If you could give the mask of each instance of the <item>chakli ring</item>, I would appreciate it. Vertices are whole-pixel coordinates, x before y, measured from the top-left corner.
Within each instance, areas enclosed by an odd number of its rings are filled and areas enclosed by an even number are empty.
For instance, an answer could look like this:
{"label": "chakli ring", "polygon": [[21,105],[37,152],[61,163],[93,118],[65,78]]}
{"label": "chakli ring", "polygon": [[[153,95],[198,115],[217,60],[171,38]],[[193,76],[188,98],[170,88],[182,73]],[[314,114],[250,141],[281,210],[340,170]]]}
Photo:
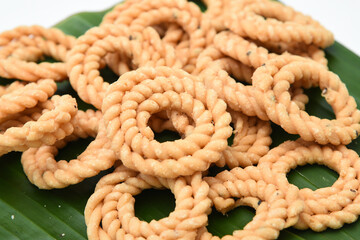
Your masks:
{"label": "chakli ring", "polygon": [[[12,127],[5,129],[0,135],[0,156],[11,151],[24,151],[31,147],[39,147],[44,144],[47,145],[53,145],[55,142],[64,138],[72,133],[74,129],[71,120],[75,115],[77,111],[77,105],[76,100],[69,95],[60,96],[56,95],[49,100],[38,104],[36,108],[41,109],[41,115],[35,120],[31,120],[20,126]],[[6,122],[1,125],[7,124]],[[16,117],[15,113],[14,117]]]}
{"label": "chakli ring", "polygon": [[310,17],[306,16],[295,10],[278,2],[268,1],[258,1],[245,5],[240,3],[243,1],[231,1],[228,7],[229,13],[225,15],[224,20],[225,26],[235,33],[241,36],[259,40],[263,42],[302,42],[308,45],[312,44],[324,48],[330,45],[334,42],[334,35]]}
{"label": "chakli ring", "polygon": [[282,191],[286,191],[291,186],[295,186],[288,182],[286,175],[291,169],[307,164],[318,164],[325,165],[336,171],[340,176],[331,187],[321,188],[314,191],[307,188],[299,190],[299,196],[305,203],[305,209],[300,215],[299,222],[294,226],[301,229],[310,228],[315,231],[323,231],[328,227],[336,229],[342,227],[344,223],[351,223],[357,220],[360,213],[359,193],[360,189],[360,159],[356,152],[347,148],[343,145],[337,146],[328,145],[324,146],[310,142],[306,142],[300,139],[296,141],[288,141],[269,151],[269,153],[259,160],[258,168],[267,182],[277,185]]}
{"label": "chakli ring", "polygon": [[[74,132],[69,136],[62,140],[57,142],[52,146],[42,146],[38,148],[31,148],[27,150],[22,154],[21,161],[25,172],[28,178],[33,184],[42,189],[63,188],[80,182],[85,179],[96,175],[101,171],[111,168],[117,158],[114,153],[110,148],[110,141],[107,139],[105,129],[102,120],[102,116],[101,112],[94,112],[92,109],[85,112],[79,111],[72,122],[74,126]],[[94,137],[96,136],[95,140],[91,142],[84,152],[80,154],[77,158],[69,161],[64,160],[56,161],[55,158],[61,148],[71,141],[75,141],[80,138],[86,138],[90,136]]]}
{"label": "chakli ring", "polygon": [[[18,27],[12,30],[6,31],[0,34],[0,46],[4,46],[5,48],[9,45],[8,49],[2,50],[0,62],[0,76],[6,78],[14,78],[27,81],[36,81],[40,79],[50,78],[56,81],[65,80],[67,76],[65,64],[67,52],[72,48],[75,41],[74,37],[66,35],[61,31],[57,29],[47,29],[37,25],[26,27],[27,26]],[[56,63],[43,62],[38,64],[34,62],[27,62],[28,59],[35,60],[39,57],[39,53],[52,57],[56,60],[62,61],[60,63]],[[28,54],[32,53],[35,56],[22,56],[18,54],[11,55],[17,48],[21,49],[25,47],[28,49],[24,51]],[[32,51],[28,48],[32,46]],[[8,54],[4,54],[5,51]]]}
{"label": "chakli ring", "polygon": [[[128,169],[123,166],[118,166],[114,172],[103,177],[98,183],[94,192],[87,202],[85,209],[85,221],[88,227],[87,232],[89,240],[107,238],[114,239],[195,239],[198,229],[207,224],[207,215],[210,211],[211,202],[208,197],[209,185],[203,180],[200,172],[188,177],[179,177],[175,179],[168,179],[146,175]],[[167,217],[149,222],[142,221],[135,216],[134,206],[135,202],[134,196],[141,193],[142,190],[151,188],[160,189],[169,188],[175,196],[176,204],[174,211]]]}
{"label": "chakli ring", "polygon": [[[171,178],[181,175],[190,175],[197,171],[205,171],[212,162],[216,162],[221,156],[222,152],[227,146],[227,139],[231,134],[231,129],[229,125],[231,120],[230,114],[226,112],[226,104],[218,98],[215,92],[207,89],[196,77],[188,74],[180,69],[173,69],[166,67],[149,68],[145,67],[122,75],[119,80],[111,85],[108,90],[102,106],[107,133],[112,142],[112,148],[125,166],[147,174]],[[154,139],[154,132],[146,125],[151,115],[164,110],[176,110],[187,114],[195,123],[195,129],[185,138],[170,142],[160,143]]]}
{"label": "chakli ring", "polygon": [[[259,67],[254,73],[253,78],[253,86],[259,90],[255,96],[259,101],[257,102],[263,104],[269,119],[280,126],[289,133],[294,134],[298,134],[306,141],[315,141],[321,144],[325,144],[330,143],[334,145],[347,144],[357,137],[360,131],[360,112],[357,108],[354,98],[350,96],[345,85],[335,73],[329,71],[320,64],[308,59],[300,57],[284,54],[265,63],[265,66]],[[336,119],[331,120],[327,119],[321,119],[315,116],[311,116],[306,112],[298,107],[292,100],[289,91],[290,85],[307,88],[314,87],[319,87],[322,91],[322,95],[332,108],[335,114]]]}

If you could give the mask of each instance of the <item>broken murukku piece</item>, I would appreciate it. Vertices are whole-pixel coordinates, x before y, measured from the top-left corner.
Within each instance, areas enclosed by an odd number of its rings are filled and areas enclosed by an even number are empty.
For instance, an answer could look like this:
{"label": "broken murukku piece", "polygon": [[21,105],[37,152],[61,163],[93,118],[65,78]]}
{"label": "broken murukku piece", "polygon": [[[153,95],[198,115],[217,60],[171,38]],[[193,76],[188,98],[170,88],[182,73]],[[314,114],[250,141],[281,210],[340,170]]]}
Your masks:
{"label": "broken murukku piece", "polygon": [[[42,146],[38,148],[30,148],[23,153],[21,159],[24,171],[28,177],[29,181],[41,189],[63,188],[80,182],[87,178],[95,176],[101,171],[108,169],[112,166],[117,159],[114,152],[110,148],[110,142],[106,135],[105,129],[102,120],[102,114],[98,111],[89,110],[85,112],[79,111],[72,122],[74,126],[74,132],[63,140],[57,142],[52,146]],[[75,141],[81,138],[86,138],[88,137],[97,137],[89,145],[77,158],[69,161],[65,160],[56,161],[55,157],[61,149],[66,146],[68,142]]]}
{"label": "broken murukku piece", "polygon": [[324,48],[334,43],[334,35],[317,22],[310,17],[298,12],[293,9],[278,2],[270,1],[258,1],[248,4],[242,4],[242,1],[229,1],[228,12],[225,16],[224,19],[225,26],[235,33],[241,36],[259,40],[263,42],[283,42],[287,43],[292,42],[301,42],[310,45],[312,44]]}
{"label": "broken murukku piece", "polygon": [[[210,211],[211,202],[208,196],[209,187],[207,183],[203,181],[201,173],[198,172],[191,176],[172,179],[168,179],[142,174],[128,169],[121,165],[116,168],[114,172],[103,177],[98,183],[94,192],[90,197],[85,208],[85,220],[87,227],[87,235],[90,240],[102,238],[115,239],[195,239],[198,230],[207,224],[207,216]],[[153,220],[149,222],[143,221],[136,217],[134,208],[135,200],[134,196],[140,194],[142,190],[151,188],[160,189],[169,188],[174,195],[176,202],[175,210],[166,217],[158,220]]]}
{"label": "broken murukku piece", "polygon": [[[35,81],[48,78],[58,81],[63,80],[67,78],[65,63],[68,51],[72,48],[75,41],[74,37],[66,35],[60,30],[51,28],[49,29],[34,25],[29,27],[25,26],[18,27],[12,30],[7,31],[0,33],[0,46],[2,46],[6,49],[1,49],[2,53],[0,55],[0,76],[6,78],[14,78],[26,81]],[[47,62],[36,63],[36,60],[41,56],[48,56],[62,62],[51,63]],[[11,55],[18,49],[22,49],[25,48],[25,54],[17,54]],[[32,60],[32,62],[27,61]]]}
{"label": "broken murukku piece", "polygon": [[315,231],[322,231],[329,227],[336,229],[342,227],[344,223],[351,223],[357,220],[360,213],[359,193],[360,189],[360,159],[356,152],[347,148],[343,145],[336,146],[330,145],[323,146],[312,142],[306,142],[300,139],[296,141],[288,141],[269,151],[268,154],[261,158],[257,167],[266,181],[275,185],[283,191],[287,191],[289,187],[294,185],[290,184],[287,178],[287,174],[291,169],[308,164],[318,164],[327,166],[335,171],[339,174],[339,178],[329,187],[312,190],[308,188],[300,189],[299,196],[305,203],[304,211],[300,214],[300,218],[295,227],[302,229],[310,228]]}
{"label": "broken murukku piece", "polygon": [[0,134],[0,156],[11,151],[24,151],[31,147],[39,147],[42,145],[53,145],[55,142],[64,138],[72,133],[74,129],[71,120],[77,112],[77,105],[76,100],[69,95],[60,96],[56,95],[49,100],[38,104],[35,108],[41,109],[41,115],[36,120],[32,120],[22,125],[23,126],[12,127],[3,130],[2,134]]}
{"label": "broken murukku piece", "polygon": [[[259,90],[255,96],[259,99],[258,103],[262,103],[270,120],[279,125],[287,132],[293,134],[298,134],[306,141],[315,141],[321,144],[325,144],[330,143],[334,145],[347,144],[357,137],[360,130],[360,112],[357,108],[354,98],[350,96],[346,87],[337,75],[323,67],[322,65],[314,61],[300,57],[285,54],[267,62],[255,71],[253,77],[253,86]],[[298,107],[292,100],[289,92],[290,86],[307,88],[314,87],[320,87],[323,96],[333,109],[336,119],[321,119],[315,116],[311,116],[306,112]]]}
{"label": "broken murukku piece", "polygon": [[[149,33],[155,31],[150,29],[145,29],[143,34],[134,34],[129,40],[128,33],[128,29],[122,25],[103,25],[102,27],[92,28],[77,40],[75,45],[68,55],[67,67],[69,75],[69,79],[72,86],[77,92],[80,98],[84,101],[91,104],[100,109],[106,91],[109,85],[100,75],[100,69],[103,63],[103,60],[107,54],[120,52],[130,58],[136,66],[140,66],[144,65],[151,66],[164,65],[175,66],[180,63],[176,58],[174,51],[170,46],[166,46],[161,43],[160,39],[152,38],[153,34]],[[152,49],[146,48],[151,45]]]}
{"label": "broken murukku piece", "polygon": [[[226,104],[218,98],[214,90],[209,90],[195,77],[180,69],[173,69],[166,67],[151,68],[143,67],[123,75],[110,86],[102,106],[107,133],[112,142],[112,148],[127,167],[131,168],[146,174],[172,178],[182,175],[190,175],[197,171],[204,171],[221,157],[222,152],[227,146],[227,139],[231,134],[231,129],[229,125],[231,120],[230,114],[226,112]],[[193,120],[195,126],[192,132],[183,139],[161,143],[154,139],[154,134],[147,123],[151,115],[164,110],[174,110],[184,113]]]}
{"label": "broken murukku piece", "polygon": [[[256,209],[256,213],[253,219],[241,230],[235,230],[231,236],[227,235],[221,239],[276,239],[282,229],[289,227],[296,222],[299,216],[299,212],[303,209],[303,205],[302,201],[289,201],[289,194],[278,189],[275,185],[267,183],[261,179],[254,179],[250,177],[246,170],[239,168],[235,168],[231,171],[224,171],[213,177],[207,177],[203,179],[210,185],[209,196],[213,202],[216,209],[224,214],[230,210],[239,206],[248,206]],[[221,238],[212,236],[204,227],[198,232],[198,239],[208,240]],[[292,194],[298,193],[293,191]],[[239,175],[239,171],[243,173]]]}
{"label": "broken murukku piece", "polygon": [[[25,109],[35,107],[39,102],[43,102],[45,101],[54,94],[57,88],[56,84],[53,80],[49,79],[41,80],[35,83],[30,83],[25,85],[16,83],[9,86],[10,89],[4,94],[0,98],[0,123],[4,119],[8,117],[13,114],[21,112]],[[12,89],[16,85],[18,89]]]}

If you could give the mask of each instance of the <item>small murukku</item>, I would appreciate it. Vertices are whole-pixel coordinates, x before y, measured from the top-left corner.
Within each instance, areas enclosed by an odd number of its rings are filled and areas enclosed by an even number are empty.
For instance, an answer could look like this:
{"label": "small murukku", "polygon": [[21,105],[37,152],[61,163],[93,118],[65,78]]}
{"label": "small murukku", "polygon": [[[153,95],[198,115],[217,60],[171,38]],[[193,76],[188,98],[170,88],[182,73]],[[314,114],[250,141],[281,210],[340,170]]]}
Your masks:
{"label": "small murukku", "polygon": [[[36,120],[31,120],[19,126],[4,129],[0,136],[0,156],[11,151],[24,151],[31,147],[39,147],[42,145],[53,145],[55,142],[64,138],[72,133],[74,129],[71,120],[77,112],[77,105],[76,100],[69,95],[65,95],[61,96],[55,95],[50,100],[39,103],[35,108],[40,109],[41,113]],[[1,124],[3,127],[7,125],[7,122]],[[17,117],[16,113],[13,117]],[[19,121],[16,118],[15,122]]]}
{"label": "small murukku", "polygon": [[5,90],[4,94],[0,98],[0,121],[7,118],[13,114],[21,112],[25,109],[35,107],[39,102],[43,102],[45,101],[54,94],[57,88],[56,84],[53,80],[49,79],[41,80],[35,83],[31,83],[24,85],[18,82],[10,85],[8,90]]}
{"label": "small murukku", "polygon": [[[245,85],[240,82],[236,82],[230,75],[236,76],[237,79],[247,79],[253,69],[237,61],[230,58],[223,58],[213,62],[199,75],[207,87],[216,91],[219,97],[223,99],[232,110],[241,112],[248,116],[256,116],[262,120],[267,121],[269,120],[263,103],[263,99],[257,96],[261,95],[261,91],[251,85]],[[294,88],[289,90],[289,94],[293,97],[293,101],[298,105],[300,109],[303,109],[309,98],[304,94],[302,88]],[[246,82],[250,80],[245,80]]]}
{"label": "small murukku", "polygon": [[[190,175],[197,171],[204,171],[221,157],[222,152],[227,146],[227,139],[231,134],[231,129],[229,125],[231,120],[230,114],[226,112],[226,105],[222,100],[218,99],[216,93],[212,90],[207,90],[203,84],[195,77],[180,69],[173,69],[166,67],[151,68],[143,67],[123,75],[118,80],[110,86],[102,106],[107,133],[112,142],[112,148],[126,166],[146,174],[163,177],[174,178],[180,175]],[[147,123],[151,115],[164,110],[175,110],[186,114],[194,121],[195,127],[191,133],[183,139],[168,142],[160,143],[154,139],[154,134]]]}
{"label": "small murukku", "polygon": [[298,12],[293,9],[278,2],[270,1],[256,1],[256,2],[244,5],[239,1],[230,1],[228,8],[228,11],[224,18],[225,26],[235,33],[243,37],[247,37],[265,42],[283,42],[287,43],[292,42],[301,42],[310,45],[312,44],[324,48],[330,45],[334,42],[334,35],[310,17]]}
{"label": "small murukku", "polygon": [[[325,144],[330,143],[336,145],[350,143],[353,139],[357,138],[360,131],[360,112],[357,108],[354,98],[350,96],[346,87],[337,75],[323,67],[322,65],[314,61],[300,57],[284,54],[265,63],[265,66],[259,67],[254,73],[253,78],[253,86],[260,90],[255,97],[263,104],[269,119],[280,126],[289,133],[294,134],[299,134],[301,138],[307,141],[315,141],[321,144]],[[292,100],[289,91],[291,85],[298,87],[310,88],[311,87],[320,87],[323,96],[333,109],[336,119],[321,119],[315,116],[311,116],[306,112],[298,107]]]}
{"label": "small murukku", "polygon": [[[12,30],[6,31],[0,34],[0,46],[6,49],[1,49],[0,68],[0,76],[6,78],[14,78],[27,81],[35,81],[48,78],[58,81],[65,80],[67,76],[65,64],[67,52],[72,48],[75,41],[74,37],[66,35],[61,31],[57,29],[47,29],[37,25],[28,27],[24,26],[18,27]],[[46,62],[39,63],[33,62],[28,62],[29,60],[36,61],[39,57],[44,55],[49,56],[61,62],[50,63]],[[16,54],[12,55],[17,49],[21,49]],[[22,50],[24,47],[25,51]]]}
{"label": "small murukku", "polygon": [[[115,153],[110,148],[110,141],[107,139],[105,129],[102,120],[102,114],[98,111],[88,110],[85,112],[79,110],[72,123],[74,126],[74,132],[63,140],[57,142],[52,146],[42,146],[38,148],[31,148],[27,150],[22,154],[21,161],[25,172],[30,182],[42,189],[63,188],[80,182],[87,178],[95,176],[101,171],[108,169],[113,166],[116,159]],[[61,148],[65,147],[69,142],[78,140],[79,138],[96,137],[95,140],[91,142],[84,152],[80,154],[77,158],[69,161],[64,160],[56,161],[55,158]]]}
{"label": "small murukku", "polygon": [[[107,54],[120,52],[128,57],[132,59],[133,64],[140,66],[144,65],[149,66],[165,65],[170,66],[181,66],[174,53],[174,49],[161,43],[160,39],[153,38],[153,31],[149,28],[144,30],[143,34],[135,34],[129,35],[127,27],[120,25],[104,25],[100,28],[92,28],[77,40],[75,45],[69,54],[67,62],[67,67],[69,75],[69,79],[72,86],[77,92],[80,98],[84,101],[91,104],[100,109],[106,91],[109,85],[100,75],[100,69],[103,63],[102,61]],[[148,48],[151,44],[151,49]]]}
{"label": "small murukku", "polygon": [[[89,239],[186,239],[195,239],[198,229],[207,224],[207,216],[210,211],[211,202],[208,196],[209,186],[203,179],[199,172],[187,177],[179,177],[175,179],[168,179],[142,174],[128,169],[123,166],[118,166],[114,172],[103,177],[98,183],[94,192],[90,197],[85,208],[85,220],[87,227],[87,234]],[[160,189],[169,188],[174,195],[176,200],[176,205],[174,211],[167,217],[149,222],[142,221],[136,217],[134,208],[135,200],[134,196],[142,192],[140,191],[151,188]]]}
{"label": "small murukku", "polygon": [[[279,231],[294,224],[299,217],[299,213],[303,208],[303,202],[297,200],[297,191],[286,192],[279,190],[274,184],[269,184],[260,179],[254,179],[250,177],[246,170],[240,168],[236,168],[231,171],[224,171],[220,173],[215,177],[208,177],[204,179],[210,185],[209,196],[213,202],[216,209],[224,214],[230,210],[239,206],[248,206],[256,209],[256,213],[253,219],[241,230],[235,230],[231,236],[227,235],[220,239],[276,239],[279,235]],[[205,227],[198,232],[198,239],[219,239],[208,232]],[[289,201],[290,199],[296,201]]]}
{"label": "small murukku", "polygon": [[360,213],[359,193],[360,189],[360,159],[356,152],[347,148],[343,145],[337,146],[328,145],[322,146],[312,142],[306,142],[300,139],[296,141],[288,141],[273,149],[259,161],[258,168],[267,182],[271,183],[279,187],[281,190],[286,191],[291,186],[295,186],[288,182],[286,174],[292,169],[307,164],[318,164],[325,165],[339,173],[339,177],[332,186],[318,189],[314,191],[308,188],[304,188],[299,191],[299,197],[305,202],[305,209],[300,215],[299,222],[294,226],[301,229],[310,228],[315,231],[323,231],[328,227],[336,229],[342,227],[344,223],[351,223],[357,220]]}

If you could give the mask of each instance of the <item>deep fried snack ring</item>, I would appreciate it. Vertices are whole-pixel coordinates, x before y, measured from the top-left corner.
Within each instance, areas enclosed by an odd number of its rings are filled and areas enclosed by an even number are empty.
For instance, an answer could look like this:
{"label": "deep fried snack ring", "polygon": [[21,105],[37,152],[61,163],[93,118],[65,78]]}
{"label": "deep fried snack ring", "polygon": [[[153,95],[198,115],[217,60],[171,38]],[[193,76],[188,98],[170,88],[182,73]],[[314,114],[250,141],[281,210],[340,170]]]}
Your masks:
{"label": "deep fried snack ring", "polygon": [[[15,78],[27,81],[36,81],[40,79],[49,78],[58,81],[63,80],[67,78],[66,68],[65,66],[66,56],[68,52],[72,47],[75,41],[74,37],[66,35],[61,31],[57,29],[48,29],[35,25],[27,27],[25,26],[18,27],[12,30],[6,31],[0,34],[0,46],[6,46],[10,43],[12,51],[7,51],[8,55],[1,54],[0,65],[0,76],[6,78]],[[30,47],[39,49],[43,55],[47,55],[52,57],[57,60],[62,61],[59,63],[53,63],[43,62],[38,64],[34,62],[27,62],[28,58],[22,59],[15,56],[13,58],[10,54],[18,48],[26,47]],[[36,52],[35,60],[38,56],[39,52]],[[16,42],[22,43],[18,45]]]}
{"label": "deep fried snack ring", "polygon": [[144,28],[163,23],[176,23],[183,28],[183,31],[189,36],[189,41],[186,41],[184,47],[176,47],[178,56],[182,61],[184,65],[183,69],[188,72],[192,72],[196,63],[196,59],[200,53],[206,46],[206,44],[212,41],[215,31],[211,31],[212,29],[209,20],[204,20],[201,12],[198,6],[194,3],[183,0],[174,1],[170,0],[145,0],[140,3],[131,5],[128,9],[121,12],[114,23],[127,25],[131,31],[138,32],[142,32]]}
{"label": "deep fried snack ring", "polygon": [[[320,64],[300,57],[285,54],[267,62],[265,66],[258,68],[253,75],[253,86],[260,90],[256,96],[263,105],[270,120],[279,125],[287,132],[293,134],[298,134],[306,141],[315,141],[321,144],[325,144],[330,143],[334,145],[347,144],[357,137],[360,131],[360,112],[357,108],[354,98],[350,96],[346,87],[341,81],[337,75],[329,71]],[[333,109],[336,119],[330,120],[311,116],[306,112],[300,109],[292,100],[288,90],[291,84],[297,87],[302,87],[307,88],[319,86],[325,99]]]}
{"label": "deep fried snack ring", "polygon": [[[0,98],[0,121],[10,115],[21,112],[25,109],[35,107],[39,102],[43,102],[45,101],[54,94],[57,88],[56,83],[50,79],[42,80],[35,83],[30,83],[25,85],[18,83],[12,84],[8,87],[11,88],[4,93]],[[14,88],[16,84],[17,89]]]}
{"label": "deep fried snack ring", "polygon": [[[297,200],[297,192],[293,191],[289,194],[278,189],[275,185],[266,183],[262,180],[252,179],[244,169],[236,168],[229,172],[227,171],[220,172],[216,177],[209,177],[205,178],[210,187],[209,196],[213,202],[216,209],[224,214],[228,211],[239,206],[243,205],[252,207],[256,209],[256,214],[251,222],[250,222],[241,230],[234,231],[232,236],[228,235],[220,239],[276,239],[279,235],[279,231],[294,224],[299,217],[299,212],[303,209],[303,205],[302,201]],[[198,239],[219,239],[213,236],[203,227],[199,233]],[[239,174],[241,172],[244,174]]]}
{"label": "deep fried snack ring", "polygon": [[[122,75],[119,80],[110,86],[102,106],[107,133],[112,142],[112,148],[127,167],[134,169],[147,174],[172,178],[182,175],[190,175],[195,172],[206,170],[212,162],[219,160],[223,151],[227,146],[227,139],[231,134],[231,129],[229,125],[231,120],[230,114],[226,112],[226,104],[218,98],[215,92],[207,89],[196,77],[188,74],[180,69],[173,69],[166,67],[149,68],[145,67]],[[171,142],[160,143],[154,140],[154,134],[146,124],[151,115],[162,110],[177,110],[185,113],[193,119],[196,126],[191,134],[182,139]],[[144,158],[142,154],[149,156]]]}
{"label": "deep fried snack ring", "polygon": [[244,5],[238,3],[242,1],[230,1],[228,8],[229,12],[224,16],[224,23],[229,29],[243,37],[248,37],[253,39],[257,39],[263,42],[283,42],[287,43],[292,42],[301,42],[308,45],[312,44],[324,48],[330,45],[334,42],[334,35],[310,17],[298,12],[293,9],[278,2],[270,1],[260,1]]}
{"label": "deep fried snack ring", "polygon": [[77,105],[76,100],[69,95],[60,96],[56,95],[49,100],[38,104],[39,107],[42,111],[42,115],[35,121],[31,121],[27,122],[20,127],[11,127],[5,130],[0,136],[0,156],[11,151],[24,151],[31,147],[39,147],[44,144],[47,145],[53,145],[55,142],[64,138],[72,133],[74,129],[70,121],[73,118],[77,111]]}
{"label": "deep fried snack ring", "polygon": [[[75,89],[82,100],[93,105],[97,108],[100,109],[106,91],[110,83],[104,81],[100,74],[99,70],[102,65],[102,60],[108,53],[121,52],[131,59],[134,64],[140,66],[145,65],[149,66],[164,65],[173,66],[181,63],[176,59],[173,49],[169,46],[164,46],[159,39],[152,38],[151,30],[150,28],[146,29],[143,34],[134,34],[132,38],[127,37],[128,33],[128,29],[122,25],[103,25],[100,29],[99,27],[91,29],[77,40],[75,46],[70,52],[68,57],[67,66],[71,85]],[[152,44],[154,48],[148,51],[143,49]]]}
{"label": "deep fried snack ring", "polygon": [[272,131],[270,124],[270,122],[261,120],[256,117],[248,117],[238,112],[230,111],[232,119],[232,123],[234,124],[234,133],[233,144],[227,147],[223,152],[221,159],[215,163],[218,166],[222,167],[226,165],[230,168],[238,167],[239,166],[244,167],[257,164],[260,158],[267,153],[272,142],[270,135]]}
{"label": "deep fried snack ring", "polygon": [[[63,188],[80,182],[85,179],[96,175],[101,171],[105,170],[113,166],[116,159],[115,153],[110,148],[110,141],[107,139],[105,129],[102,120],[102,116],[101,112],[94,112],[92,109],[85,112],[79,111],[72,122],[74,126],[74,132],[69,136],[62,140],[57,142],[52,146],[42,146],[39,148],[31,148],[27,150],[22,154],[21,161],[25,172],[28,178],[33,184],[42,189]],[[77,158],[69,161],[64,160],[56,161],[55,158],[59,151],[58,149],[65,147],[68,142],[75,141],[80,138],[84,138],[91,137],[97,137],[91,142],[84,152],[80,154]]]}
{"label": "deep fried snack ring", "polygon": [[[97,184],[95,191],[89,199],[85,208],[85,221],[88,227],[87,232],[89,239],[173,239],[195,239],[197,230],[207,224],[207,215],[210,211],[211,202],[208,196],[209,186],[202,178],[201,173],[198,172],[191,176],[172,179],[168,179],[141,174],[126,168],[123,166],[118,166],[114,172],[103,177]],[[134,206],[135,202],[134,196],[149,188],[163,189],[166,188],[170,189],[175,196],[176,202],[175,210],[167,217],[149,222],[142,221],[135,216]]]}
{"label": "deep fried snack ring", "polygon": [[344,223],[351,223],[357,220],[360,213],[359,193],[360,189],[360,159],[356,152],[347,148],[343,145],[337,146],[328,145],[324,146],[299,139],[296,141],[288,141],[273,149],[259,161],[258,168],[268,183],[272,183],[279,187],[281,190],[286,191],[291,186],[295,186],[288,182],[286,175],[291,169],[307,164],[318,164],[325,165],[338,172],[339,177],[331,187],[321,188],[314,191],[308,188],[304,188],[299,191],[299,196],[305,203],[305,209],[300,215],[299,222],[294,226],[301,229],[310,228],[315,231],[323,231],[328,227],[336,229],[342,227]]}
{"label": "deep fried snack ring", "polygon": [[[204,82],[207,87],[216,91],[219,97],[223,99],[232,110],[241,112],[249,116],[256,116],[262,120],[269,120],[263,103],[263,99],[257,96],[261,95],[261,91],[253,86],[245,85],[240,82],[236,82],[230,75],[231,73],[239,79],[246,79],[252,69],[243,64],[230,58],[222,58],[210,64],[208,68],[201,72],[200,77]],[[304,94],[302,88],[295,88],[290,90],[289,94],[293,97],[293,101],[298,105],[300,109],[304,109],[305,105],[309,98]]]}

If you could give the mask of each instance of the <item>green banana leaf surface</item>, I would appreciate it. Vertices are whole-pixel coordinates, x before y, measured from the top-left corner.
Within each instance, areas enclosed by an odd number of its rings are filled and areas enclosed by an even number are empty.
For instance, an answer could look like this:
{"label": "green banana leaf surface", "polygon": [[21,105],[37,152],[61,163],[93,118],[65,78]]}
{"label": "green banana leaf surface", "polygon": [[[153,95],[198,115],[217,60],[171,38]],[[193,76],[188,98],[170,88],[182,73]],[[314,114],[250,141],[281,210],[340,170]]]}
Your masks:
{"label": "green banana leaf surface", "polygon": [[[0,158],[0,239],[8,240],[13,239],[63,239],[76,240],[87,239],[86,230],[83,213],[87,200],[94,190],[96,184],[100,177],[111,171],[106,171],[97,176],[65,189],[55,190],[40,190],[29,182],[24,173],[20,161],[21,153],[10,153]],[[326,50],[330,70],[338,74],[347,87],[351,95],[355,97],[358,106],[360,102],[360,58],[337,42]],[[172,193],[168,190],[147,190],[136,197],[135,210],[137,216],[141,219],[148,221],[165,217],[174,209],[175,201]],[[307,165],[291,171],[288,175],[289,181],[301,188],[308,188],[315,189],[332,185],[339,175],[325,166],[316,165],[312,166]],[[240,207],[222,215],[214,209],[209,217],[209,224],[206,228],[215,235],[223,236],[243,227],[251,220],[255,213],[253,209],[245,207]],[[330,229],[318,233],[310,230],[302,231],[291,228],[281,231],[279,239],[333,239],[340,240],[360,239],[360,220],[352,224],[346,224],[340,229],[334,230]],[[106,11],[99,12],[85,12],[74,15],[66,19],[55,26],[66,33],[77,37],[81,35],[88,29],[99,24]],[[310,114],[329,119],[334,118],[333,111],[321,96],[320,89],[310,89],[305,91],[310,95],[310,102],[306,105],[306,109]],[[83,151],[92,139],[86,139],[71,143],[59,152],[57,159],[73,159]],[[286,134],[279,126],[272,125],[273,129],[272,137],[273,141],[272,148],[284,141],[297,138],[298,136]],[[58,90],[59,94],[69,93],[76,96],[68,82],[59,83]],[[177,135],[171,132],[166,132],[156,137],[160,141],[175,139]],[[104,70],[102,74],[107,81],[113,81],[118,78],[108,70]],[[348,147],[360,153],[359,139],[352,142]],[[79,108],[86,109],[91,107],[79,100]],[[214,175],[223,169],[210,168],[210,174]],[[1,79],[2,85],[10,80]]]}

